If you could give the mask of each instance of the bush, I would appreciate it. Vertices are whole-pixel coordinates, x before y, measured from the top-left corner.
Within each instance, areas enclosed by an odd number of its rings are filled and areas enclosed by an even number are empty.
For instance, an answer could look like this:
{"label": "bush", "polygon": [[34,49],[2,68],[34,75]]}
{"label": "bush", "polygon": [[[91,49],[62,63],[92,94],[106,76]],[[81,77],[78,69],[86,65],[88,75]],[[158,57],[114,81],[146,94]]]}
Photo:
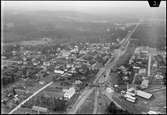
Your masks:
{"label": "bush", "polygon": [[125,111],[120,109],[112,102],[111,102],[107,109],[107,113],[112,114],[130,114],[126,109]]}

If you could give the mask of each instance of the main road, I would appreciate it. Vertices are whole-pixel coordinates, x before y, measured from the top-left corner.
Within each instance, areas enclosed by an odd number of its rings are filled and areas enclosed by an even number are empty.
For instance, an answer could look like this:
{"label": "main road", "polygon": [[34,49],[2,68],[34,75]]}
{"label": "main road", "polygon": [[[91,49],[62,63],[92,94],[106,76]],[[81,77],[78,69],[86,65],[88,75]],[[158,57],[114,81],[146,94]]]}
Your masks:
{"label": "main road", "polygon": [[[130,42],[130,39],[133,34],[136,30],[139,25],[140,25],[141,21],[140,21],[131,32],[128,32],[128,34],[122,41],[124,42],[121,42],[120,50],[119,48],[118,51],[119,51],[116,61],[113,62],[113,64],[112,64],[107,68],[106,69],[106,74],[107,76],[105,81],[107,81],[108,80],[110,76],[109,75],[110,72],[112,67],[117,63],[115,62],[119,60],[120,56],[124,55],[127,50],[127,48]],[[119,102],[119,104],[116,102],[120,99],[117,99],[117,101],[113,99],[112,97],[114,97],[112,96],[116,94],[114,92],[110,93],[109,93],[105,91],[104,90],[104,94],[111,100],[111,102],[115,103],[117,107],[122,108],[124,111],[125,107],[124,106],[123,107],[121,103],[121,106]],[[121,50],[122,49],[124,50]]]}

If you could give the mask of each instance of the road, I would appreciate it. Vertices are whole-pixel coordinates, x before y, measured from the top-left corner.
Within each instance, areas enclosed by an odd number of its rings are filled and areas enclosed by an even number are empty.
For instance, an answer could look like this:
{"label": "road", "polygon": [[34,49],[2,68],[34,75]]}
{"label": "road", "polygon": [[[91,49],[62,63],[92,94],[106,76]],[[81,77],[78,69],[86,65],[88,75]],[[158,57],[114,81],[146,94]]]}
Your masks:
{"label": "road", "polygon": [[33,97],[46,88],[52,84],[54,82],[51,82],[47,84],[43,87],[38,90],[30,96],[25,100],[22,102],[12,110],[7,114],[12,114],[24,104],[28,101]]}
{"label": "road", "polygon": [[156,92],[161,90],[165,90],[167,88],[165,87],[160,87],[162,88],[158,88],[147,91],[150,93]]}
{"label": "road", "polygon": [[[130,39],[133,34],[136,30],[138,26],[139,26],[141,21],[138,23],[137,24],[133,30],[127,34],[127,36],[120,42],[121,44],[119,45],[121,45],[119,49],[115,50],[116,54],[115,52],[115,57],[114,61],[110,62],[112,61],[107,62],[105,66],[105,70],[106,74],[105,81],[109,81],[108,80],[111,76],[109,75],[111,70],[116,64],[117,61],[119,61],[119,58],[123,55],[124,55],[130,42]],[[121,105],[116,102],[112,97],[114,95],[116,95],[114,93],[110,94],[106,92],[104,94],[113,102],[114,102],[116,106],[123,109],[122,105],[121,107],[122,103]]]}
{"label": "road", "polygon": [[93,82],[94,85],[99,79],[105,71],[105,68],[100,68],[99,72],[96,74],[96,78]]}
{"label": "road", "polygon": [[[116,53],[115,58],[115,59],[112,63],[110,62],[107,63],[105,67],[107,68],[105,68],[106,72],[106,80],[104,81],[107,81],[110,76],[109,75],[109,74],[111,70],[116,64],[116,63],[122,55],[124,55],[130,42],[130,39],[133,34],[136,30],[139,25],[140,25],[141,21],[140,21],[130,33],[129,31],[127,35],[120,43],[120,48],[114,51],[116,52],[115,55]],[[125,49],[123,51],[120,49]]]}
{"label": "road", "polygon": [[95,97],[94,105],[93,114],[96,114],[97,112],[97,107],[98,103],[97,105],[98,102],[99,90],[100,89],[96,88]]}

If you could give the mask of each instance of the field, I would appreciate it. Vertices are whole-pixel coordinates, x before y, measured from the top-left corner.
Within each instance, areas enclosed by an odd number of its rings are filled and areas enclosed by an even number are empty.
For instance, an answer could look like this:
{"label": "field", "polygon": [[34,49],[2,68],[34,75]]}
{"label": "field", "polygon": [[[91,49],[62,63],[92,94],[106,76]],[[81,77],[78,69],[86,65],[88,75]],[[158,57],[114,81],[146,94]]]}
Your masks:
{"label": "field", "polygon": [[77,114],[92,114],[94,106],[94,105],[95,91],[95,89],[90,95],[80,107],[77,112]]}
{"label": "field", "polygon": [[98,97],[98,103],[97,114],[102,114],[106,113],[107,108],[109,105],[111,101],[102,93],[105,89],[106,88],[101,88],[100,91],[100,93]]}
{"label": "field", "polygon": [[149,21],[145,22],[139,25],[139,26],[132,36],[132,38],[137,40],[136,45],[144,45],[157,48],[162,49],[166,46],[166,32],[165,21]]}

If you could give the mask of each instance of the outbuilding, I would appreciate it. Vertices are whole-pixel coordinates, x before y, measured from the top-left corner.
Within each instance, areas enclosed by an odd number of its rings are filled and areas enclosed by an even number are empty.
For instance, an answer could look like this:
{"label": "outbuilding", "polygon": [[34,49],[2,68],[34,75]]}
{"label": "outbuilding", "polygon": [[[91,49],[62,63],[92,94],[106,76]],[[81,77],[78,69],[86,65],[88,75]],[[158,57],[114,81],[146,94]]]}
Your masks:
{"label": "outbuilding", "polygon": [[37,106],[33,106],[32,109],[32,110],[45,113],[49,110],[46,108]]}

